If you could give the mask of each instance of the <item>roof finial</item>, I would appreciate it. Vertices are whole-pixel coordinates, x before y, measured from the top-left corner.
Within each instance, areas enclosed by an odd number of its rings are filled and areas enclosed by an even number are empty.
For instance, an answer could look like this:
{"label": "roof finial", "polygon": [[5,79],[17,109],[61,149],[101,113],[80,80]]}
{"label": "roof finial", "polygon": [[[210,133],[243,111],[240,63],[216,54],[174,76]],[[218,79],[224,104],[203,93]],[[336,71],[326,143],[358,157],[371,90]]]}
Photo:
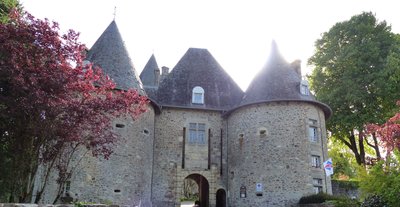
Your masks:
{"label": "roof finial", "polygon": [[113,16],[114,16],[113,20],[115,21],[116,15],[116,7],[115,5],[114,10]]}

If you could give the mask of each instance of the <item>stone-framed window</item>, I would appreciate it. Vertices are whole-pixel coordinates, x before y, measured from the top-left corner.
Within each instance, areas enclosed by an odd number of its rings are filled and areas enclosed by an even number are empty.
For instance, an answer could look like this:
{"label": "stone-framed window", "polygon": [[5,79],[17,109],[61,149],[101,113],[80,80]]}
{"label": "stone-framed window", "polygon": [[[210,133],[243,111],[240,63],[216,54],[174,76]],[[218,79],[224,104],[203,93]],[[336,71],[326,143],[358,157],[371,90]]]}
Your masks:
{"label": "stone-framed window", "polygon": [[313,178],[313,186],[315,194],[322,193],[323,189],[322,184],[323,186],[322,179],[318,178]]}
{"label": "stone-framed window", "polygon": [[318,142],[319,139],[318,132],[317,120],[311,119],[309,119],[309,127],[308,125],[309,131],[309,139],[310,141],[315,143]]}
{"label": "stone-framed window", "polygon": [[318,155],[311,155],[311,166],[315,168],[321,168],[321,157]]}
{"label": "stone-framed window", "polygon": [[192,103],[197,104],[204,104],[204,93],[205,93],[203,88],[199,86],[197,86],[193,88],[192,93]]}
{"label": "stone-framed window", "polygon": [[304,80],[301,80],[300,87],[300,93],[303,95],[308,95],[306,96],[310,95],[309,86],[308,81]]}
{"label": "stone-framed window", "polygon": [[188,143],[191,144],[206,144],[206,127],[204,123],[189,123],[189,130]]}

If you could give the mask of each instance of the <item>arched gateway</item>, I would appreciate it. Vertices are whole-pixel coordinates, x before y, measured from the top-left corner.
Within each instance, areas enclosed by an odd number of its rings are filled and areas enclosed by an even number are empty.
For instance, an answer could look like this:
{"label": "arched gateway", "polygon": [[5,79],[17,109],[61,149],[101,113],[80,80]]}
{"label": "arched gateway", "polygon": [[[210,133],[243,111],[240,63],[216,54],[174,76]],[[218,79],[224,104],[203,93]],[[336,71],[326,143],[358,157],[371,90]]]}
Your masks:
{"label": "arched gateway", "polygon": [[190,174],[184,179],[190,179],[196,182],[196,183],[198,187],[198,194],[200,205],[200,207],[208,207],[209,205],[209,184],[207,179],[203,176],[199,174]]}

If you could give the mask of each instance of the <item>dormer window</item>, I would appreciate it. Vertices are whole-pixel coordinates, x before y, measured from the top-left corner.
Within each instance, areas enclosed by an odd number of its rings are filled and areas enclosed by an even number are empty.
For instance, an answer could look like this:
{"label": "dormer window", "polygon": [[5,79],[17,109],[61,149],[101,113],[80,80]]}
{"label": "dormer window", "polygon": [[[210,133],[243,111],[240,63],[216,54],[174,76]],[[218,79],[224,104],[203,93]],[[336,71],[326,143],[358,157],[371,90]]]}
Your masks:
{"label": "dormer window", "polygon": [[300,93],[303,95],[308,95],[306,96],[310,95],[309,88],[309,86],[308,81],[304,80],[301,80],[300,87]]}
{"label": "dormer window", "polygon": [[192,95],[192,103],[197,104],[204,104],[204,89],[202,87],[198,86],[197,86],[193,88]]}

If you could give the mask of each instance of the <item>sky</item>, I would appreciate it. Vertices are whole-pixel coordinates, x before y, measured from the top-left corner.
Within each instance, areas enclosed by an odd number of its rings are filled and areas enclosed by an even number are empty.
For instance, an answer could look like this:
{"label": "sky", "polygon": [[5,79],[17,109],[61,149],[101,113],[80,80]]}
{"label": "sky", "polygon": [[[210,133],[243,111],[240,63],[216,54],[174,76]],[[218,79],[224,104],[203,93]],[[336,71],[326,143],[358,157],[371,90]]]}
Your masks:
{"label": "sky", "polygon": [[374,13],[379,21],[385,21],[392,26],[392,31],[400,34],[400,14],[398,4],[395,0],[284,0],[19,0],[24,9],[36,17],[58,22],[62,31],[73,29],[80,33],[80,41],[90,48],[115,17],[116,22],[136,70],[139,74],[153,53],[156,57],[159,67],[166,66],[172,69],[190,47],[207,48],[219,63],[244,91],[267,61],[272,41],[275,40],[281,53],[289,63],[299,58],[302,62],[302,74],[311,74],[312,66],[307,65],[307,60],[314,52],[314,43],[337,22],[345,21],[356,15],[365,11]]}

